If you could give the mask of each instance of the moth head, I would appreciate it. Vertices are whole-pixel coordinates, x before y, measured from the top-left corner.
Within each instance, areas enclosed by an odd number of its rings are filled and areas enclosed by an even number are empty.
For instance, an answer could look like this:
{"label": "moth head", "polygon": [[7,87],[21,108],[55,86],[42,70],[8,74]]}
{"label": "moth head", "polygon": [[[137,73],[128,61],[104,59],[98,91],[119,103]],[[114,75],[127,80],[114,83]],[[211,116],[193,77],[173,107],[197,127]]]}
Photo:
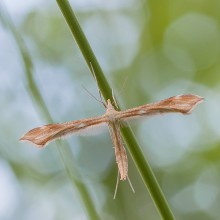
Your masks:
{"label": "moth head", "polygon": [[114,110],[114,108],[112,104],[111,103],[110,99],[109,98],[107,101],[107,107],[106,105],[107,110]]}

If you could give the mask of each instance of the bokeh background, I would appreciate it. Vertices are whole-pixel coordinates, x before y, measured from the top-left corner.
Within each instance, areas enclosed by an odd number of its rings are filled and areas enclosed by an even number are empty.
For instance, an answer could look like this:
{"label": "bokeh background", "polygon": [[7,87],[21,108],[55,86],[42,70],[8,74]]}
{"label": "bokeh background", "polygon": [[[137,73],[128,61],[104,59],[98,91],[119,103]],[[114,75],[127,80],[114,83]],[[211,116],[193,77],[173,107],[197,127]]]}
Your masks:
{"label": "bokeh background", "polygon": [[[137,121],[131,125],[145,156],[152,168],[177,220],[193,219],[203,220],[220,219],[220,194],[219,190],[220,180],[220,101],[220,2],[216,0],[203,1],[123,0],[102,1],[74,0],[71,4],[106,76],[121,106],[125,109],[179,94],[190,93],[203,96],[206,100],[189,116],[171,114]],[[54,122],[62,122],[104,114],[104,107],[87,93],[83,87],[99,98],[97,86],[83,58],[55,1],[31,0],[23,2],[14,0],[8,0],[1,4],[0,43],[0,191],[0,219],[8,220],[17,219],[27,220],[42,219],[52,220],[89,219],[79,193],[70,180],[59,153],[59,147],[64,147],[68,143],[74,156],[73,167],[79,171],[81,180],[88,189],[95,207],[101,219],[109,220],[116,219],[140,219],[159,220],[160,217],[148,192],[131,158],[129,156],[129,175],[136,192],[134,195],[126,182],[120,182],[117,197],[113,201],[113,196],[117,174],[117,168],[111,141],[107,130],[100,134],[91,136],[74,136],[60,143],[58,147],[53,143],[43,150],[38,149],[29,144],[19,143],[18,139],[28,130],[49,122],[40,113],[28,88],[24,65],[15,36],[3,21],[4,12],[9,15],[27,47],[33,64],[33,76]]]}

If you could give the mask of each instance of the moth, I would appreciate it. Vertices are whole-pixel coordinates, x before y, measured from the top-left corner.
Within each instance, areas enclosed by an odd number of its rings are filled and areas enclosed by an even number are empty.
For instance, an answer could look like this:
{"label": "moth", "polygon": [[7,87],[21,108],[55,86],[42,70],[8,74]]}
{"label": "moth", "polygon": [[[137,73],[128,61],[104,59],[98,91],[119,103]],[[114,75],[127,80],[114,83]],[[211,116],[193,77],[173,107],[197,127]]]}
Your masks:
{"label": "moth", "polygon": [[[126,151],[123,142],[121,134],[120,129],[121,124],[126,121],[137,117],[146,116],[150,116],[162,114],[167,113],[175,113],[190,114],[197,105],[203,101],[203,98],[199,96],[190,94],[184,95],[179,95],[168,98],[158,102],[147,104],[137,107],[122,111],[117,111],[114,107],[109,98],[107,101],[106,108],[106,112],[101,116],[93,117],[86,119],[77,120],[63,123],[55,124],[50,124],[35,128],[27,132],[24,136],[20,138],[20,141],[25,141],[30,142],[40,148],[44,147],[52,141],[72,134],[76,134],[85,130],[89,128],[99,126],[105,124],[107,125],[109,130],[114,147],[117,165],[120,176],[120,180],[124,180],[128,179],[129,183],[130,183],[128,176],[128,163]],[[114,197],[115,197],[117,189],[117,183],[115,193]],[[134,192],[132,185],[131,187]],[[118,178],[117,181],[118,184]]]}

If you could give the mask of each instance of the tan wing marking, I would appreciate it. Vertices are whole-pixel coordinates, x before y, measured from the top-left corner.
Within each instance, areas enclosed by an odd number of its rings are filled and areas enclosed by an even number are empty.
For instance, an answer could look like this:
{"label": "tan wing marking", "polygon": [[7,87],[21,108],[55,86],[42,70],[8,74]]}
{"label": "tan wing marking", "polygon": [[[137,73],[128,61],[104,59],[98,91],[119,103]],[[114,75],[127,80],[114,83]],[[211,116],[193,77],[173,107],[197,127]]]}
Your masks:
{"label": "tan wing marking", "polygon": [[43,147],[45,146],[50,142],[56,139],[61,138],[74,133],[80,132],[87,129],[88,127],[97,126],[101,124],[106,122],[106,116],[101,116],[97,117],[92,118],[73,121],[59,124],[50,124],[35,128],[26,133],[24,136],[20,138],[20,141],[25,141],[30,142],[34,144],[38,147]]}
{"label": "tan wing marking", "polygon": [[127,119],[140,116],[147,116],[154,115],[162,113],[167,113],[176,112],[184,114],[190,114],[191,112],[196,106],[197,105],[203,101],[203,98],[199,96],[190,94],[188,95],[180,95],[168,98],[161,101],[149,104],[144,105],[134,108],[129,109],[124,111],[118,112],[116,117],[118,120],[123,119]]}
{"label": "tan wing marking", "polygon": [[124,147],[120,131],[120,126],[118,122],[113,122],[115,123],[109,122],[108,124],[111,137],[114,147],[116,159],[117,164],[120,175],[120,180],[126,180],[128,176],[128,163],[126,151]]}

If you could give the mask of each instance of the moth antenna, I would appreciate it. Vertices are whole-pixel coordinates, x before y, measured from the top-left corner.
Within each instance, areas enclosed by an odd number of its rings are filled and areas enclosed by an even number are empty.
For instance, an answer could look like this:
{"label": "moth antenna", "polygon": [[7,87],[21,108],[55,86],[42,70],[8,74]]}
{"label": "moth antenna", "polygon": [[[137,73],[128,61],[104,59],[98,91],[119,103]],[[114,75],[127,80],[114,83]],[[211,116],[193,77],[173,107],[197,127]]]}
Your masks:
{"label": "moth antenna", "polygon": [[118,187],[119,183],[119,172],[118,170],[117,180],[115,190],[113,199],[117,198],[116,197]]}
{"label": "moth antenna", "polygon": [[91,70],[92,74],[95,79],[96,83],[97,81],[94,69],[92,65],[92,62],[90,62]]}
{"label": "moth antenna", "polygon": [[[107,107],[104,101],[103,100],[102,95],[100,89],[99,92],[100,100],[99,100],[95,97],[89,92],[90,96],[91,94],[92,96],[93,97],[99,102],[103,104],[104,108],[108,108]],[[98,88],[98,84],[95,73],[92,63],[91,61],[90,63],[91,71],[94,78],[96,82]]]}
{"label": "moth antenna", "polygon": [[126,74],[125,78],[122,83],[122,86],[120,87],[119,94],[123,93],[127,83],[128,79],[129,76],[127,75]]}
{"label": "moth antenna", "polygon": [[117,109],[119,109],[118,105],[114,96],[114,93],[112,88],[112,97],[115,105]]}
{"label": "moth antenna", "polygon": [[90,92],[82,85],[82,86],[89,95],[91,96],[97,101],[103,104],[106,109],[106,106],[104,102],[99,100],[100,99],[98,99]]}
{"label": "moth antenna", "polygon": [[99,94],[101,101],[101,102],[106,109],[107,107],[104,101],[100,90],[99,89]]}
{"label": "moth antenna", "polygon": [[135,191],[130,180],[128,176],[127,177],[128,181],[133,193],[135,193]]}

